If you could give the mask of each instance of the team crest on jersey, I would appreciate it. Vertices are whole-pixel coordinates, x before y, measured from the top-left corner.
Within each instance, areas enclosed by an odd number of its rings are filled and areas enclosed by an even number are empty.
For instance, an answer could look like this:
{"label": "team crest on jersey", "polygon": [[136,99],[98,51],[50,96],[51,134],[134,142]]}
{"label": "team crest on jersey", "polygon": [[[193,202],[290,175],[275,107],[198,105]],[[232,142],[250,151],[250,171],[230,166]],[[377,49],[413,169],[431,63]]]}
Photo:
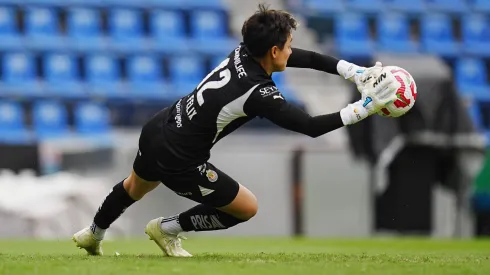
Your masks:
{"label": "team crest on jersey", "polygon": [[206,176],[210,182],[216,182],[218,179],[218,174],[213,170],[210,169],[206,170]]}

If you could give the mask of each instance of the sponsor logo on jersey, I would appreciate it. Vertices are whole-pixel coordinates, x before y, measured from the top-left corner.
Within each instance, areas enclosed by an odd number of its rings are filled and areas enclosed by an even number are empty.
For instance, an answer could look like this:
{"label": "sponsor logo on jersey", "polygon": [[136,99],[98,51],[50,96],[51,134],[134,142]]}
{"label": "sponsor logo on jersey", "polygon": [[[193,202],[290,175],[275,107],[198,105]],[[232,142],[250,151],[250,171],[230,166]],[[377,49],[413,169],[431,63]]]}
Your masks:
{"label": "sponsor logo on jersey", "polygon": [[218,174],[214,171],[210,169],[209,169],[207,170],[206,171],[206,176],[210,182],[216,182],[218,179]]}
{"label": "sponsor logo on jersey", "polygon": [[261,88],[259,91],[261,95],[261,96],[266,97],[272,94],[280,92],[276,86],[269,86],[267,87]]}
{"label": "sponsor logo on jersey", "polygon": [[183,100],[179,100],[177,104],[176,105],[176,113],[177,113],[175,117],[175,121],[178,128],[181,128],[182,126],[182,122],[181,105],[181,101]]}
{"label": "sponsor logo on jersey", "polygon": [[193,225],[196,230],[203,230],[222,229],[226,229],[226,228],[219,220],[216,215],[192,215],[190,218]]}

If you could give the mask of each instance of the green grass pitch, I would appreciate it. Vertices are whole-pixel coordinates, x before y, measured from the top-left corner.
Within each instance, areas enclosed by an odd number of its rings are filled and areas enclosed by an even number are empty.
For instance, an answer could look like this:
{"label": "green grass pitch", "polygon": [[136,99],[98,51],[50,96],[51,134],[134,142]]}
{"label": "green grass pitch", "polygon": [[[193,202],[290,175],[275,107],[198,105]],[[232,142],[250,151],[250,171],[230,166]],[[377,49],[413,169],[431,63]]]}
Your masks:
{"label": "green grass pitch", "polygon": [[[0,241],[0,274],[30,274],[66,274],[70,275],[85,274],[154,274],[219,275],[223,274],[238,275],[282,275],[299,274],[304,275],[331,274],[356,274],[389,275],[424,274],[437,275],[490,274],[490,240],[435,240],[396,238],[383,239],[351,240],[267,238],[198,238],[194,236],[183,244],[196,257],[183,259],[163,257],[157,246],[152,242],[144,239],[109,241],[104,242],[104,257],[87,256],[69,240],[51,241],[22,240],[16,241],[6,240]],[[121,255],[115,256],[116,250]]]}

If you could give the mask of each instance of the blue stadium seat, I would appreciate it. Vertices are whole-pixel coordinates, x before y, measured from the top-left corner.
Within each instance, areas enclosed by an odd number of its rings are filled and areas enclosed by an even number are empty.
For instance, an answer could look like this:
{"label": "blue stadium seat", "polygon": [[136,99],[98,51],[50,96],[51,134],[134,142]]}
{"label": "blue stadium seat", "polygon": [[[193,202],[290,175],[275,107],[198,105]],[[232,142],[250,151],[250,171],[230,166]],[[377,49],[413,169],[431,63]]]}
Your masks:
{"label": "blue stadium seat", "polygon": [[64,0],[68,6],[72,6],[89,7],[101,7],[106,5],[105,1],[103,0]]}
{"label": "blue stadium seat", "polygon": [[197,47],[194,49],[200,52],[206,54],[214,55],[227,54],[231,51],[238,45],[238,41],[228,36],[228,24],[226,18],[225,13],[207,10],[206,11],[200,10],[192,11],[190,19],[191,30],[193,41]]}
{"label": "blue stadium seat", "polygon": [[224,5],[222,1],[223,0],[183,0],[183,6],[184,4],[187,8],[192,10],[197,9],[203,8],[208,9],[213,9],[218,10],[224,9]]}
{"label": "blue stadium seat", "polygon": [[[38,5],[55,6],[60,6],[68,4],[66,1],[54,0],[22,0],[23,4],[32,5]],[[18,0],[17,2],[19,2]]]}
{"label": "blue stadium seat", "polygon": [[32,124],[38,138],[44,139],[45,138],[54,138],[64,136],[70,133],[68,125],[68,115],[66,107],[61,103],[51,100],[44,100],[40,101],[33,102],[32,113]]}
{"label": "blue stadium seat", "polygon": [[71,41],[71,47],[79,51],[94,51],[105,50],[107,47],[107,42],[102,32],[102,26],[101,17],[99,11],[95,9],[83,8],[73,8],[68,10],[67,21],[67,34]]}
{"label": "blue stadium seat", "polygon": [[25,120],[25,115],[24,111],[22,107],[19,103],[13,101],[1,100],[0,103],[0,143],[14,143],[16,144],[21,143],[26,143],[32,141],[32,134],[26,127],[24,122]]}
{"label": "blue stadium seat", "polygon": [[162,76],[162,68],[161,64],[157,58],[153,56],[134,56],[127,59],[127,73],[129,82],[131,86],[131,96],[136,98],[149,99],[162,99],[173,98],[169,95],[170,89],[166,84]]}
{"label": "blue stadium seat", "polygon": [[464,48],[465,52],[470,54],[484,56],[490,56],[490,21],[489,17],[479,14],[470,14],[465,16],[462,20],[462,35]]}
{"label": "blue stadium seat", "polygon": [[20,96],[41,96],[42,92],[41,87],[36,78],[37,74],[35,65],[34,58],[31,54],[19,52],[14,53],[8,53],[3,56],[2,65],[2,82],[0,86],[0,93],[2,94]]}
{"label": "blue stadium seat", "polygon": [[77,60],[74,55],[64,54],[55,54],[51,53],[44,56],[43,65],[45,83],[45,87],[48,94],[59,97],[74,98],[83,98],[85,94],[83,87],[79,78],[79,73]]}
{"label": "blue stadium seat", "polygon": [[419,47],[417,43],[411,40],[410,29],[410,24],[407,16],[403,14],[399,13],[388,13],[378,16],[377,25],[376,23],[377,28],[378,44],[380,50],[386,52],[407,53],[411,53],[418,52]]}
{"label": "blue stadium seat", "polygon": [[177,1],[173,0],[147,0],[149,7],[166,8],[176,9],[191,10],[206,8],[204,9],[224,10],[224,5],[222,0],[181,0]]}
{"label": "blue stadium seat", "polygon": [[74,109],[74,123],[76,132],[80,134],[87,135],[94,135],[107,134],[110,129],[110,114],[108,109],[106,106],[92,102],[83,102],[77,104]]}
{"label": "blue stadium seat", "polygon": [[55,9],[51,7],[27,7],[24,17],[25,39],[26,46],[35,50],[58,50],[66,47],[65,39],[60,34],[58,26],[59,26],[58,15]]}
{"label": "blue stadium seat", "polygon": [[185,9],[185,5],[182,2],[184,1],[166,0],[147,0],[150,7],[164,8],[181,9],[183,6]]}
{"label": "blue stadium seat", "polygon": [[470,6],[474,11],[478,11],[488,13],[490,13],[490,1],[486,0],[470,0]]}
{"label": "blue stadium seat", "polygon": [[202,57],[196,56],[183,56],[179,57],[174,57],[170,59],[169,63],[169,67],[170,79],[176,88],[177,95],[184,95],[189,93],[193,91],[196,86],[200,83],[205,75],[205,68],[204,63]]}
{"label": "blue stadium seat", "polygon": [[343,0],[333,0],[329,1],[319,0],[304,0],[303,5],[307,12],[314,13],[328,14],[338,12],[344,11],[345,9],[345,4]]}
{"label": "blue stadium seat", "polygon": [[367,57],[371,55],[374,49],[374,45],[369,33],[367,18],[364,14],[358,13],[345,13],[347,14],[342,14],[335,17],[335,21],[334,32],[336,45],[336,49],[341,56],[345,58],[362,57]]}
{"label": "blue stadium seat", "polygon": [[85,57],[85,80],[89,94],[97,97],[106,98],[124,98],[127,96],[122,88],[120,78],[121,76],[117,60],[112,56],[101,54],[95,54]]}
{"label": "blue stadium seat", "polygon": [[115,7],[147,7],[150,1],[151,0],[103,0],[104,4],[108,6]]}
{"label": "blue stadium seat", "polygon": [[0,7],[0,39],[1,41],[0,46],[0,50],[17,50],[22,48],[23,46],[22,40],[16,23],[16,11],[11,7]]}
{"label": "blue stadium seat", "polygon": [[446,12],[457,13],[461,13],[466,12],[470,9],[469,8],[465,0],[425,0],[426,2],[426,7],[431,11]]}
{"label": "blue stadium seat", "polygon": [[109,34],[111,38],[110,43],[110,48],[118,52],[127,53],[146,50],[148,47],[147,39],[145,39],[143,32],[143,15],[141,11],[135,9],[123,8],[117,8],[109,10],[108,26],[109,30]]}
{"label": "blue stadium seat", "polygon": [[396,11],[413,14],[416,13],[421,13],[425,11],[426,9],[424,0],[409,0],[411,1],[403,0],[384,0],[386,9],[387,8]]}
{"label": "blue stadium seat", "polygon": [[[377,13],[378,12],[383,11],[384,5],[383,0],[345,0],[347,9],[350,10],[356,11],[373,12]],[[324,2],[328,3],[328,0]]]}
{"label": "blue stadium seat", "polygon": [[164,10],[155,10],[150,13],[150,36],[151,34],[154,49],[168,54],[183,53],[190,51],[190,43],[186,35],[184,13],[178,11]]}
{"label": "blue stadium seat", "polygon": [[456,61],[454,69],[455,79],[456,84],[457,88],[461,94],[467,96],[472,97],[478,99],[490,99],[490,87],[487,82],[487,70],[484,61],[480,59],[472,58],[461,58]]}
{"label": "blue stadium seat", "polygon": [[461,49],[454,36],[453,29],[450,17],[445,14],[427,14],[422,17],[420,25],[421,25],[421,41],[424,51],[431,54],[437,54],[444,57],[453,57],[459,54]]}

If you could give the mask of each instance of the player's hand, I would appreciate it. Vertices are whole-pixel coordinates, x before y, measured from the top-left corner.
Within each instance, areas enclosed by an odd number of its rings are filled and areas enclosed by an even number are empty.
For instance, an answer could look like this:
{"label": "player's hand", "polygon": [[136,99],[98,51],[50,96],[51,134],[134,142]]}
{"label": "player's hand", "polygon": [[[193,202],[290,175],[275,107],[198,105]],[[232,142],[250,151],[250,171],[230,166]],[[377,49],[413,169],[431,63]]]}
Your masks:
{"label": "player's hand", "polygon": [[358,101],[350,104],[339,112],[340,114],[344,125],[350,125],[356,123],[377,112],[397,99],[396,94],[397,85],[396,80],[390,72],[384,72],[382,69],[378,77],[373,77],[366,82],[364,88],[361,92],[362,98]]}
{"label": "player's hand", "polygon": [[363,107],[367,109],[369,115],[376,113],[389,104],[393,102],[397,99],[396,93],[397,87],[398,89],[397,81],[391,72],[383,70],[376,72],[377,77],[373,77],[366,82],[361,92],[363,104],[362,103]]}
{"label": "player's hand", "polygon": [[366,68],[364,67],[359,67],[354,75],[351,79],[356,85],[359,92],[361,92],[365,89],[366,83],[373,79],[373,78],[377,78],[380,74],[380,73],[383,68],[383,66],[381,62],[377,61],[375,65],[376,66]]}

